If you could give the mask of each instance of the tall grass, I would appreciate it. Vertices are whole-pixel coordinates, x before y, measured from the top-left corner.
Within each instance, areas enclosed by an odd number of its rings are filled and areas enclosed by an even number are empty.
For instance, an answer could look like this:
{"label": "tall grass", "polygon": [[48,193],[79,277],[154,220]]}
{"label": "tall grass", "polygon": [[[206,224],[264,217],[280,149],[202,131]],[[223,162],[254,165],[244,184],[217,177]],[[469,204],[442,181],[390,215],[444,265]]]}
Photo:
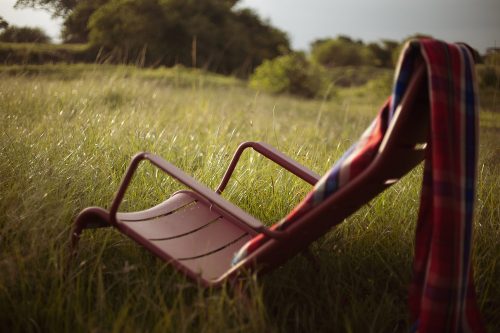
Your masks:
{"label": "tall grass", "polygon": [[[261,332],[301,331],[392,332],[407,331],[409,324],[406,307],[407,286],[410,279],[413,241],[421,177],[420,167],[312,245],[318,266],[299,255],[268,275],[258,278],[251,276],[244,282],[243,293],[226,286],[219,290],[205,290],[186,280],[171,268],[112,229],[84,233],[79,253],[68,272],[64,270],[71,224],[78,211],[89,205],[108,206],[131,156],[139,151],[147,150],[160,155],[213,189],[218,184],[234,150],[241,141],[266,141],[319,173],[323,173],[362,132],[383,102],[378,93],[366,88],[340,90],[330,101],[306,101],[288,97],[273,97],[248,90],[243,83],[233,79],[180,69],[139,70],[127,67],[76,65],[61,66],[0,67],[0,116],[2,127],[0,142],[0,324],[2,331],[74,331]],[[482,131],[480,153],[478,198],[474,254],[476,281],[481,309],[491,331],[500,328],[500,267],[500,215],[498,201],[500,192],[499,113],[483,110],[481,116]],[[281,218],[307,193],[310,187],[255,154],[247,153],[223,196],[269,224]],[[144,164],[127,195],[124,209],[142,209],[161,201],[181,186]]]}

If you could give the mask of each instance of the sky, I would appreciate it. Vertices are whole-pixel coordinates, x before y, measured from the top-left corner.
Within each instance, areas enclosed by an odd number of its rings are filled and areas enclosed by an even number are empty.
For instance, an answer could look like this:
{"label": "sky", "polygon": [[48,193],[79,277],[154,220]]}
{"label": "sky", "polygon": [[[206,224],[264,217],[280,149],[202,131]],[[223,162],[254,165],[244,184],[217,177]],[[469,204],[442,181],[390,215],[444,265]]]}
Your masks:
{"label": "sky", "polygon": [[53,40],[58,41],[60,34],[62,19],[53,19],[50,13],[43,10],[23,9],[21,10],[13,8],[17,0],[0,0],[0,16],[4,18],[10,25],[22,26],[39,27],[43,29]]}
{"label": "sky", "polygon": [[[318,38],[333,37],[342,34],[368,42],[377,41],[381,39],[391,39],[399,41],[412,34],[423,33],[448,41],[464,41],[482,52],[488,47],[500,47],[500,0],[423,0],[415,1],[393,0],[241,0],[238,7],[249,7],[255,10],[259,15],[287,33],[295,49],[307,50],[311,42]],[[52,19],[49,13],[39,10],[35,11],[29,9],[13,10],[16,0],[0,0],[0,15],[11,24],[18,25],[37,26],[43,28],[53,39],[58,40],[62,21]]]}

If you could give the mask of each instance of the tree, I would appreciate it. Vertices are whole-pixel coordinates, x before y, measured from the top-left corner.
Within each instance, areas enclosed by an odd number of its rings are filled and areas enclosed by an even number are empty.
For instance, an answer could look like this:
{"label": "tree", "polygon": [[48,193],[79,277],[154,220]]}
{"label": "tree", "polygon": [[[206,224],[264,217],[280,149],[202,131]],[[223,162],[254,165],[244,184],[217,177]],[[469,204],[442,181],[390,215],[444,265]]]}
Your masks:
{"label": "tree", "polygon": [[38,28],[26,27],[9,26],[0,33],[0,42],[23,43],[50,43],[50,38],[42,29]]}
{"label": "tree", "polygon": [[259,17],[250,10],[233,10],[234,0],[111,0],[99,8],[90,16],[88,27],[92,44],[119,55],[123,58],[133,59],[146,49],[149,63],[160,63],[166,65],[182,64],[188,66],[201,66],[207,69],[224,73],[230,73],[245,76],[264,60],[289,52],[289,42],[285,33],[261,21]]}
{"label": "tree", "polygon": [[235,9],[238,0],[17,0],[17,6],[27,6],[47,9],[65,18],[62,35],[65,42],[90,43],[108,54],[112,54],[120,61],[129,61],[145,54],[147,63],[168,65],[181,64],[188,66],[192,65],[219,72],[246,76],[263,61],[290,52],[289,40],[286,34],[260,19],[255,13],[248,9]]}
{"label": "tree", "polygon": [[88,26],[90,31],[90,43],[116,53],[124,60],[134,59],[143,49],[147,48],[147,53],[154,63],[167,60],[171,63],[180,56],[184,59],[190,51],[185,49],[190,37],[180,24],[180,20],[174,16],[167,17],[163,6],[156,0],[112,0],[94,12],[90,18]]}
{"label": "tree", "polygon": [[65,17],[79,2],[79,0],[17,0],[15,7],[18,8],[28,7],[44,9],[50,11],[56,16],[60,16]]}
{"label": "tree", "polygon": [[108,0],[85,0],[79,2],[67,15],[63,23],[62,37],[65,43],[84,43],[88,42],[89,32],[88,24],[91,16],[97,9],[110,1]]}
{"label": "tree", "polygon": [[368,44],[368,47],[371,51],[375,58],[375,65],[381,67],[392,67],[393,63],[392,59],[394,51],[399,47],[399,43],[395,41],[389,40],[383,40],[379,43],[372,43]]}
{"label": "tree", "polygon": [[4,29],[8,28],[9,25],[7,21],[0,16],[0,30],[4,30]]}
{"label": "tree", "polygon": [[[291,52],[288,37],[284,32],[271,26],[270,24],[263,22],[251,9],[242,9],[234,13],[233,23],[234,27],[227,27],[226,32],[233,41],[234,45],[230,49],[228,53],[227,58],[243,64],[241,70],[249,73],[257,66],[267,59],[271,59]],[[234,62],[233,67],[238,66]]]}
{"label": "tree", "polygon": [[[91,15],[101,6],[105,5],[110,0],[17,0],[15,6],[17,8],[23,8],[27,7],[43,9],[49,11],[55,16],[63,17],[65,20],[63,24],[63,39],[67,42],[87,42],[89,33],[87,26]],[[234,7],[240,0],[217,0],[217,2],[229,8]],[[163,0],[168,2],[170,0]]]}
{"label": "tree", "polygon": [[374,65],[376,64],[372,50],[364,45],[361,40],[356,41],[346,36],[340,36],[335,39],[329,39],[318,41],[312,43],[312,58],[318,63],[326,67],[356,66],[363,65]]}

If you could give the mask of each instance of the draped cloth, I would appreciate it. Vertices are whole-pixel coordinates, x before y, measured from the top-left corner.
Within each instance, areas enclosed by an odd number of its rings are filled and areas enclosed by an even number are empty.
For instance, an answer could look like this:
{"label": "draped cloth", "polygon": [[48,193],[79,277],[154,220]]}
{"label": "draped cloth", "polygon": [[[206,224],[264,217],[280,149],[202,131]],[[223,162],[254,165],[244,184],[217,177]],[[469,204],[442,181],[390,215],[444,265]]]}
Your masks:
{"label": "draped cloth", "polygon": [[[408,42],[402,51],[396,71],[393,92],[376,117],[360,138],[320,180],[298,206],[271,229],[283,230],[360,174],[375,158],[382,140],[405,93],[417,63],[424,61],[427,72],[427,86],[429,94],[430,126],[429,141],[427,146],[419,215],[416,229],[415,252],[413,267],[413,278],[410,285],[409,304],[413,324],[412,331],[419,332],[485,332],[476,301],[471,263],[472,235],[478,141],[478,114],[477,91],[472,50],[464,44],[450,44],[432,39],[422,39]],[[261,234],[254,237],[235,254],[233,264],[237,264],[269,239]]]}

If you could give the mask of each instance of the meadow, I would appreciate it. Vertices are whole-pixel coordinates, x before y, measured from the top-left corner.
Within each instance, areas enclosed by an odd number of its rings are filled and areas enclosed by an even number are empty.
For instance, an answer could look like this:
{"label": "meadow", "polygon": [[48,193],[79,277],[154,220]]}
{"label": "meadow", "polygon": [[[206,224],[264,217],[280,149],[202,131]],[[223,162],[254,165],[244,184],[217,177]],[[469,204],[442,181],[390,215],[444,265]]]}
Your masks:
{"label": "meadow", "polygon": [[[248,89],[245,82],[236,79],[183,68],[137,69],[132,66],[82,65],[0,66],[0,311],[0,327],[2,332],[138,332],[405,332],[411,326],[406,305],[422,174],[422,165],[310,246],[317,266],[299,255],[265,276],[250,275],[244,282],[243,292],[234,292],[229,286],[206,290],[185,279],[168,266],[114,230],[102,229],[84,233],[78,254],[67,269],[70,229],[77,212],[88,206],[109,207],[115,190],[131,157],[138,151],[153,151],[211,188],[216,188],[238,144],[244,141],[265,141],[317,172],[323,174],[365,129],[389,93],[386,85],[370,82],[358,88],[338,88],[330,100],[305,100],[292,97],[267,95]],[[500,330],[500,115],[498,103],[489,101],[480,111],[480,144],[473,256],[476,285],[481,310],[490,332]],[[254,153],[246,153],[223,196],[270,225],[291,210],[309,190],[309,186]],[[181,186],[144,163],[127,194],[123,209],[146,208],[163,200]]]}

